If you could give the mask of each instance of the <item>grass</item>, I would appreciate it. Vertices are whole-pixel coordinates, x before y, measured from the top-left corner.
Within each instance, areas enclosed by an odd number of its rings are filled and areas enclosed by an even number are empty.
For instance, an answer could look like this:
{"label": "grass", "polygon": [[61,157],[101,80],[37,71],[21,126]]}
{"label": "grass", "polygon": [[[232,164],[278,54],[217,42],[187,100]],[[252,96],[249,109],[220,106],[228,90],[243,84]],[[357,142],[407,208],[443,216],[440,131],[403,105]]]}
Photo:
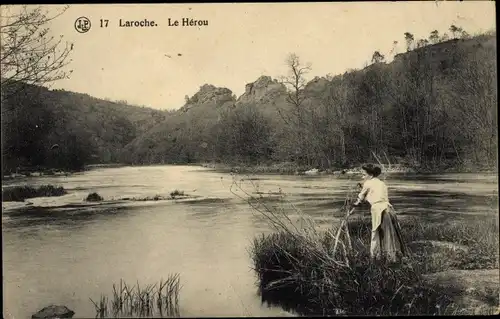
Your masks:
{"label": "grass", "polygon": [[98,194],[99,193],[94,192],[92,193],[91,193],[87,196],[86,201],[92,202],[96,202],[104,200],[103,199],[103,197]]}
{"label": "grass", "polygon": [[41,197],[60,196],[67,194],[67,191],[62,187],[56,187],[52,185],[43,185],[38,187],[26,186],[20,186],[10,187],[2,190],[2,201],[17,201],[21,202],[29,198]]}
{"label": "grass", "polygon": [[[285,230],[255,238],[250,250],[254,268],[259,277],[259,291],[263,300],[272,304],[278,304],[304,315],[336,315],[340,309],[344,313],[354,315],[414,315],[419,314],[430,315],[453,309],[453,299],[463,291],[457,290],[453,291],[450,287],[440,287],[424,282],[423,275],[427,273],[456,269],[498,268],[498,252],[491,249],[494,239],[498,244],[498,233],[484,236],[471,243],[473,250],[468,252],[448,250],[435,254],[412,254],[399,263],[374,262],[370,260],[368,234],[363,231],[351,233],[353,250],[343,249],[333,252],[335,238],[332,231],[310,235],[289,232]],[[404,235],[420,239],[429,234],[438,239],[442,234],[434,231],[440,228],[420,226],[425,230],[420,233],[410,233],[406,223],[401,226]],[[472,230],[463,226],[463,228],[445,228],[444,233],[455,234],[454,231],[468,232]],[[498,291],[485,296],[498,305]],[[358,223],[359,230],[370,227],[369,223]],[[344,242],[340,247],[347,246]]]}
{"label": "grass", "polygon": [[111,298],[102,294],[100,298],[97,302],[89,298],[94,305],[96,312],[96,318],[110,318],[133,317],[180,317],[179,304],[180,278],[179,274],[173,274],[168,277],[166,281],[162,280],[157,284],[140,287],[139,283],[131,287],[121,280],[119,286],[114,284]]}
{"label": "grass", "polygon": [[[443,271],[450,269],[499,269],[499,225],[493,221],[493,218],[481,218],[468,221],[457,222],[448,222],[444,224],[429,223],[414,217],[408,217],[399,221],[402,230],[402,234],[406,243],[419,242],[419,248],[412,251],[413,262],[417,264],[423,273],[427,273]],[[354,238],[358,239],[368,245],[371,228],[370,221],[366,218],[356,218],[349,223],[349,230]],[[449,249],[440,249],[431,243],[438,242],[448,245]]]}
{"label": "grass", "polygon": [[[259,293],[263,302],[280,306],[289,311],[308,316],[353,315],[423,315],[468,314],[477,310],[456,302],[463,292],[460,287],[442,285],[426,280],[425,274],[452,269],[487,269],[498,268],[498,225],[489,220],[478,220],[468,223],[449,223],[445,225],[434,225],[412,218],[400,220],[403,235],[406,243],[431,240],[450,242],[452,248],[431,251],[427,248],[414,251],[395,264],[384,261],[373,261],[369,255],[369,242],[371,230],[371,219],[354,215],[349,223],[349,237],[336,237],[337,227],[321,232],[313,221],[292,205],[292,211],[298,218],[293,221],[290,212],[283,208],[285,201],[271,207],[262,195],[252,196],[239,185],[234,183],[240,191],[247,195],[247,202],[276,230],[272,233],[256,237],[250,247],[249,252],[258,281]],[[493,291],[481,297],[491,305],[498,305],[498,291]],[[484,312],[491,311],[488,307]]]}

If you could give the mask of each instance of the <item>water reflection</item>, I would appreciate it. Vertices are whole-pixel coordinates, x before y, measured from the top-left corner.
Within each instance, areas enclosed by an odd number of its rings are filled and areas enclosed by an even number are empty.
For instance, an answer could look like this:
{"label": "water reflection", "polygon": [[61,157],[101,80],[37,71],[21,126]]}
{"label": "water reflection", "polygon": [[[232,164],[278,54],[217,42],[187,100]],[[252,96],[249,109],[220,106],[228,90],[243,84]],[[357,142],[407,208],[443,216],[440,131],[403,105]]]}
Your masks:
{"label": "water reflection", "polygon": [[31,228],[39,226],[41,227],[50,225],[53,227],[74,229],[79,227],[83,227],[87,221],[98,220],[102,222],[126,211],[123,207],[111,207],[113,208],[101,207],[71,208],[30,207],[25,207],[18,210],[14,210],[4,213],[8,218],[3,221],[4,229],[15,228]]}

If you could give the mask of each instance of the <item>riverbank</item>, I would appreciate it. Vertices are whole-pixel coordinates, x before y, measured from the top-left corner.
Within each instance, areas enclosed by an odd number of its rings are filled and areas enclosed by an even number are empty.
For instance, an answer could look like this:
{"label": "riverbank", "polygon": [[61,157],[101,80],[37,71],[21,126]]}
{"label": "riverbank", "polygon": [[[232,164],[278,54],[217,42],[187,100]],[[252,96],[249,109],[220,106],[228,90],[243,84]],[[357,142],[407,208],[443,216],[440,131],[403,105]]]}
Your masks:
{"label": "riverbank", "polygon": [[68,172],[56,170],[46,170],[44,171],[22,171],[14,173],[11,173],[7,175],[2,175],[2,180],[12,180],[22,178],[34,177],[51,176],[68,176],[75,172]]}
{"label": "riverbank", "polygon": [[371,222],[369,218],[357,218],[349,222],[350,240],[342,236],[337,247],[335,237],[337,229],[321,232],[311,227],[298,231],[291,228],[282,228],[277,232],[255,238],[251,250],[254,269],[259,279],[259,292],[263,302],[281,306],[302,315],[412,315],[475,314],[493,314],[499,310],[498,245],[498,224],[492,223],[493,218],[463,222],[451,222],[444,224],[431,224],[415,218],[400,219],[404,239],[408,246],[410,254],[399,263],[372,262],[369,257],[369,245]]}
{"label": "riverbank", "polygon": [[127,166],[126,164],[114,163],[112,164],[90,164],[86,166],[79,170],[64,170],[56,168],[25,167],[20,168],[15,171],[17,172],[11,172],[8,174],[2,174],[2,180],[10,180],[20,178],[34,177],[51,176],[69,176],[73,174],[88,171],[93,169],[104,168],[118,168],[122,167]]}
{"label": "riverbank", "polygon": [[[117,168],[129,166],[155,166],[159,165],[180,166],[192,166],[208,168],[223,173],[248,174],[292,175],[331,175],[340,177],[360,174],[362,163],[348,168],[333,167],[324,169],[308,166],[301,166],[291,162],[253,165],[243,164],[217,163],[208,163],[189,163],[137,165],[130,165],[117,163],[111,164],[95,164],[87,165],[84,169],[77,171],[64,171],[56,169],[48,169],[26,168],[17,172],[6,175],[2,175],[2,180],[10,180],[22,178],[48,176],[69,176],[76,173],[79,173],[98,168]],[[459,167],[455,166],[449,166],[437,168],[419,167],[412,167],[405,164],[392,164],[390,165],[384,165],[384,174],[432,174],[455,173],[470,173],[493,174],[498,173],[497,167],[489,166],[478,166],[464,165]]]}
{"label": "riverbank", "polygon": [[[306,166],[299,166],[293,163],[277,163],[266,165],[241,165],[221,163],[200,163],[196,165],[199,166],[212,169],[216,171],[225,173],[248,174],[268,174],[291,175],[323,175],[346,176],[357,174],[361,174],[362,170],[361,168],[362,164],[348,168],[332,168],[322,169]],[[488,166],[480,167],[465,166],[459,167],[433,168],[412,167],[404,164],[393,164],[389,165],[384,165],[384,174],[432,174],[455,173],[481,173],[485,174],[498,172],[497,168]]]}

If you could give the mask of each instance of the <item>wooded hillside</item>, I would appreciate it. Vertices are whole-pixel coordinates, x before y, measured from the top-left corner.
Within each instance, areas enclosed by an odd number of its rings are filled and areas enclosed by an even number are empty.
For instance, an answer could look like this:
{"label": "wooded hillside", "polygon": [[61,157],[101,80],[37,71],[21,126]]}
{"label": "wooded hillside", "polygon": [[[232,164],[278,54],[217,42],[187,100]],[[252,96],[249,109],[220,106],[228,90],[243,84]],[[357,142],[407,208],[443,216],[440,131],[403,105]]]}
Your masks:
{"label": "wooded hillside", "polygon": [[414,41],[413,35],[406,33],[407,52],[396,55],[392,63],[386,63],[382,54],[375,52],[370,65],[361,70],[354,70],[332,77],[318,77],[306,82],[309,67],[293,54],[287,60],[291,73],[278,81],[266,75],[247,85],[244,95],[237,97],[228,89],[206,84],[178,110],[167,112],[97,99],[84,94],[26,86],[20,93],[8,98],[2,105],[2,161],[5,173],[21,166],[77,168],[90,163],[114,163],[137,164],[213,162],[235,164],[267,164],[279,162],[292,162],[302,166],[327,168],[344,167],[374,160],[373,153],[391,162],[422,168],[471,168],[496,167],[497,137],[496,56],[496,33],[450,39],[441,38],[435,30],[427,40]]}
{"label": "wooded hillside", "polygon": [[494,34],[440,41],[431,33],[432,44],[427,41],[419,41],[412,46],[412,36],[405,35],[409,46],[407,52],[397,55],[392,63],[385,63],[379,51],[374,53],[371,65],[361,70],[355,70],[330,78],[316,78],[308,82],[304,79],[308,68],[295,55],[288,61],[292,71],[298,71],[280,82],[264,76],[247,85],[245,93],[236,100],[229,89],[205,86],[174,116],[134,140],[127,148],[129,163],[180,163],[210,161],[239,164],[268,164],[272,162],[291,162],[312,167],[343,167],[366,161],[374,161],[373,152],[385,160],[421,168],[472,168],[496,166],[497,130],[496,67],[496,42]]}
{"label": "wooded hillside", "polygon": [[127,105],[126,102],[113,102],[95,98],[88,95],[60,90],[49,90],[42,87],[31,85],[15,85],[8,88],[16,91],[15,95],[5,92],[7,97],[2,104],[2,167],[5,175],[19,168],[56,168],[72,170],[80,170],[85,164],[100,163],[118,163],[124,146],[167,117],[169,113],[149,108]]}

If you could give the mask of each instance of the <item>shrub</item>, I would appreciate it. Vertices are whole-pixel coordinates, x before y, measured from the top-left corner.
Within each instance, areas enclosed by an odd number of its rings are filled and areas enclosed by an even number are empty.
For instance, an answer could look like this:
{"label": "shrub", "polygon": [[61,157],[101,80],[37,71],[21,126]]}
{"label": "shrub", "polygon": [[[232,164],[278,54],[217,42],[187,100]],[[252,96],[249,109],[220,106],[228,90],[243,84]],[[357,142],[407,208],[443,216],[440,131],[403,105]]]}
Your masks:
{"label": "shrub", "polygon": [[174,198],[178,196],[183,196],[185,195],[184,191],[175,190],[171,192],[170,195],[173,199]]}
{"label": "shrub", "polygon": [[103,200],[103,196],[102,198],[98,193],[94,192],[92,193],[91,193],[87,196],[86,201],[92,202],[96,202],[101,201]]}
{"label": "shrub", "polygon": [[12,187],[2,190],[2,201],[24,201],[25,199],[39,197],[44,197],[61,196],[67,194],[66,190],[62,187],[56,187],[52,185],[43,185],[36,188],[31,186],[18,186]]}

